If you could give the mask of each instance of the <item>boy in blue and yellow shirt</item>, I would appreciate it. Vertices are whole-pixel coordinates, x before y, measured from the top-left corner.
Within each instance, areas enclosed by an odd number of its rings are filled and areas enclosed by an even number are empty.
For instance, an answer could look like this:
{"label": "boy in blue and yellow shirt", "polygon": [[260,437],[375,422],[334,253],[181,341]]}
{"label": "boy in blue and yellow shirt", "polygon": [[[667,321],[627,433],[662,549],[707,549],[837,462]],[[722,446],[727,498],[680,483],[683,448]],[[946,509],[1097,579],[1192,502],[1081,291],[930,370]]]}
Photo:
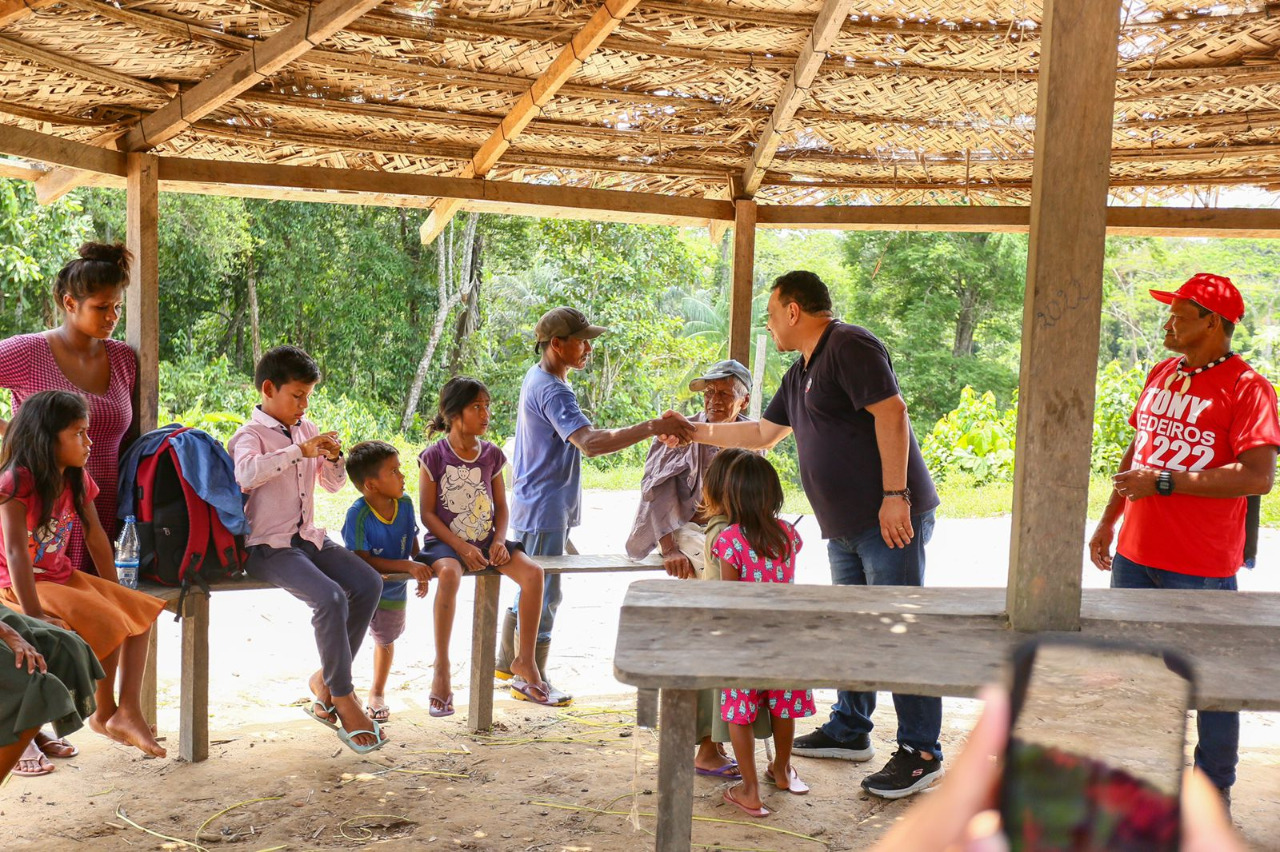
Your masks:
{"label": "boy in blue and yellow shirt", "polygon": [[[427,594],[430,568],[411,559],[419,551],[415,513],[411,498],[404,493],[405,480],[395,446],[382,441],[366,441],[352,447],[347,457],[346,468],[349,478],[362,495],[348,510],[342,533],[345,545],[381,574],[411,573],[417,581],[416,596],[423,597]],[[382,595],[369,627],[370,635],[375,642],[373,681],[368,696],[367,712],[377,722],[387,721],[390,713],[385,700],[385,688],[394,654],[394,642],[403,633],[406,615],[407,581],[384,581]]]}

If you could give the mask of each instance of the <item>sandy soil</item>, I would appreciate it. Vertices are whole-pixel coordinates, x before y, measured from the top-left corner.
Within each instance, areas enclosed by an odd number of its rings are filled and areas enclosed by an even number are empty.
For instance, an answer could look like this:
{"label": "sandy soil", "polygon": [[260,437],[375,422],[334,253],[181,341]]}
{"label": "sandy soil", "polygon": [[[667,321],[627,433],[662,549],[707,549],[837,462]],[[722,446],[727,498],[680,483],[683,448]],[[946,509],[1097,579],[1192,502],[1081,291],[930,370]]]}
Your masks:
{"label": "sandy soil", "polygon": [[[413,605],[391,678],[392,745],[366,759],[344,749],[331,731],[304,717],[296,705],[306,695],[305,678],[315,665],[306,608],[279,592],[241,593],[213,599],[210,714],[211,760],[198,765],[147,759],[84,731],[73,738],[83,752],[46,778],[11,778],[0,792],[0,846],[6,848],[122,850],[176,848],[291,850],[352,848],[538,850],[637,850],[651,848],[656,781],[656,735],[634,728],[634,693],[611,676],[618,607],[632,576],[575,577],[567,584],[549,671],[557,684],[579,696],[574,707],[556,711],[517,702],[498,692],[495,730],[487,737],[467,734],[462,713],[446,720],[428,717],[426,697],[434,656],[428,607]],[[798,759],[797,766],[814,791],[804,798],[775,793],[766,800],[778,813],[766,823],[749,823],[719,799],[724,782],[696,779],[694,842],[728,850],[865,849],[911,805],[865,797],[857,784],[892,752],[893,706],[884,695],[873,738],[879,753],[870,765]],[[1280,848],[1280,728],[1274,714],[1243,714],[1240,781],[1234,790],[1236,823],[1258,849]],[[939,522],[930,550],[929,585],[1004,585],[1009,519]],[[582,552],[618,552],[635,506],[635,492],[590,492],[584,526],[573,538]],[[160,731],[176,747],[178,627],[166,617],[161,620]],[[465,706],[472,585],[463,584],[449,666],[459,707]],[[973,700],[945,700],[943,749],[954,755],[978,711]],[[810,546],[800,554],[799,582],[827,583],[824,548],[811,518],[800,527]],[[1280,590],[1280,578],[1255,571],[1240,578],[1244,588]],[[1264,533],[1262,565],[1280,563],[1280,535]],[[367,685],[371,651],[366,647],[357,661],[357,687]],[[1106,585],[1106,577],[1089,567],[1086,585]],[[633,803],[640,814],[638,831],[627,818]],[[834,693],[817,692],[822,714]],[[800,734],[816,726],[822,716],[800,725]]]}

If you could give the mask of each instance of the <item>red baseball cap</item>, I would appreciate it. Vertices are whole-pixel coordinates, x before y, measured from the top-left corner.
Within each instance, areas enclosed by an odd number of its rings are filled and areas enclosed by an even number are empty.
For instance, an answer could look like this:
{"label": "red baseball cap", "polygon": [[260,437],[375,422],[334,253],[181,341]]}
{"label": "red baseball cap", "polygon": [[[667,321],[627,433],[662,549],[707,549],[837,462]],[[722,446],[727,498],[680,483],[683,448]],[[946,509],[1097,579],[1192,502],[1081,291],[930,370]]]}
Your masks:
{"label": "red baseball cap", "polygon": [[1171,304],[1174,299],[1185,299],[1190,300],[1215,313],[1232,323],[1238,323],[1243,317],[1245,310],[1242,297],[1230,279],[1224,276],[1206,273],[1197,273],[1185,282],[1178,290],[1173,292],[1154,290],[1149,291],[1152,297],[1161,302]]}

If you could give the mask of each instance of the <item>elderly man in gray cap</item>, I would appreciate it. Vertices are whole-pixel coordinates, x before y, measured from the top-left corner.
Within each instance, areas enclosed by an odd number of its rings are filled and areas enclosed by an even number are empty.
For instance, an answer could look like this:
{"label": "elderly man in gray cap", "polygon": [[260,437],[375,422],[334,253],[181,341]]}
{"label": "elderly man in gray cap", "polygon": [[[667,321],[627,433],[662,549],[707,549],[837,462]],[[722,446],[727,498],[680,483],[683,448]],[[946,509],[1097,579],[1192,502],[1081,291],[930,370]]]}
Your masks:
{"label": "elderly man in gray cap", "polygon": [[[677,448],[666,447],[661,441],[654,441],[646,460],[641,485],[641,500],[632,530],[626,544],[626,553],[633,559],[642,559],[656,548],[660,551],[668,574],[682,579],[694,577],[702,569],[706,519],[699,512],[704,476],[719,448],[704,444],[694,444]],[[749,403],[750,372],[736,359],[717,362],[701,376],[690,382],[689,389],[703,394],[703,412],[691,418],[692,422],[725,423],[749,419],[741,415]]]}

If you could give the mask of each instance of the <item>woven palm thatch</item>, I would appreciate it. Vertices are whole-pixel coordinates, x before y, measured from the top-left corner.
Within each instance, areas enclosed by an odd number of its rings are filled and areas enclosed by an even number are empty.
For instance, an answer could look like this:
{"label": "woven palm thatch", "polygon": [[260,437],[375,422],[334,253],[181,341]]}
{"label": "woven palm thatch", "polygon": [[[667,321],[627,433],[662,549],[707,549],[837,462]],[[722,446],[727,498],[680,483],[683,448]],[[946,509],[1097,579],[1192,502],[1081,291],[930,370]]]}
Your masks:
{"label": "woven palm thatch", "polygon": [[[1042,6],[1021,0],[855,0],[763,177],[756,199],[770,203],[1027,203],[1031,183]],[[590,0],[388,0],[256,85],[226,102],[153,150],[171,156],[438,175],[462,175],[472,157],[601,5]],[[823,0],[641,0],[504,151],[487,178],[635,190],[698,197],[727,197],[729,177],[743,174],[823,7]],[[1129,201],[1234,185],[1280,187],[1280,22],[1263,2],[1198,5],[1192,0],[1129,0],[1122,9],[1111,167],[1113,196]],[[34,8],[0,29],[0,123],[110,147],[139,121],[310,10],[306,0],[180,0],[27,2]]]}

